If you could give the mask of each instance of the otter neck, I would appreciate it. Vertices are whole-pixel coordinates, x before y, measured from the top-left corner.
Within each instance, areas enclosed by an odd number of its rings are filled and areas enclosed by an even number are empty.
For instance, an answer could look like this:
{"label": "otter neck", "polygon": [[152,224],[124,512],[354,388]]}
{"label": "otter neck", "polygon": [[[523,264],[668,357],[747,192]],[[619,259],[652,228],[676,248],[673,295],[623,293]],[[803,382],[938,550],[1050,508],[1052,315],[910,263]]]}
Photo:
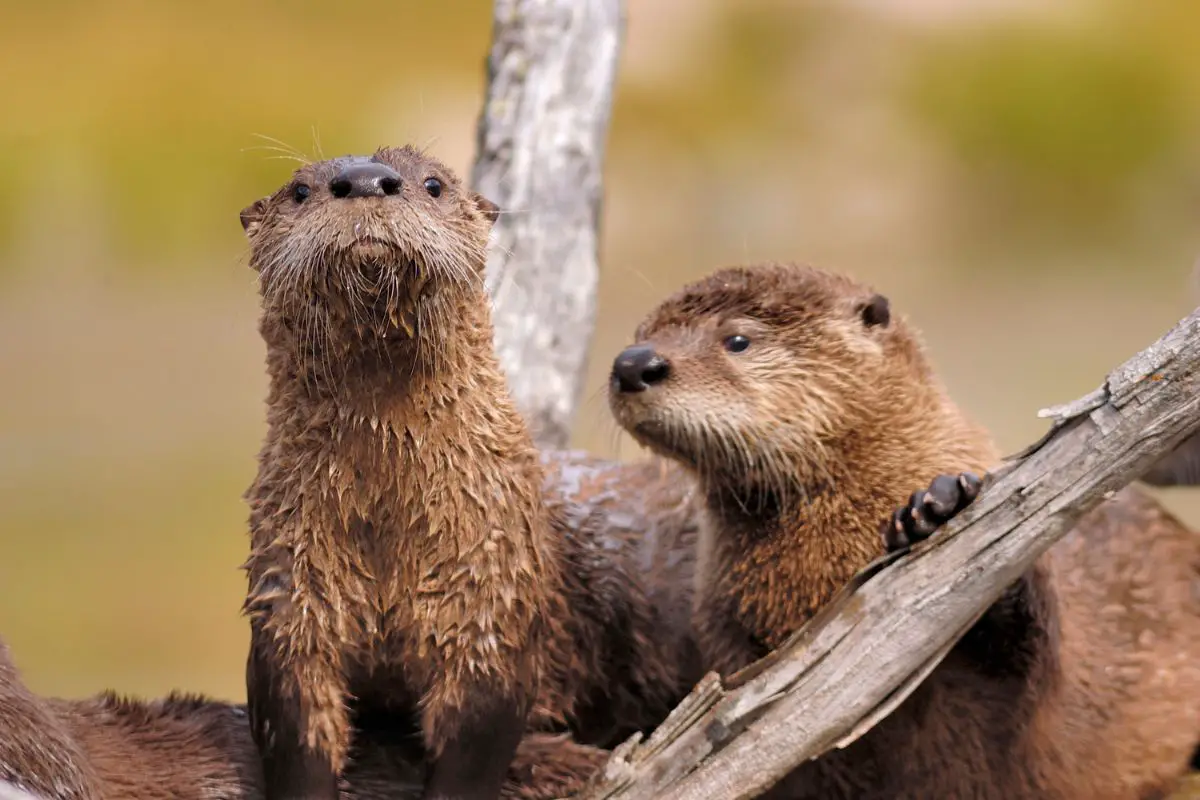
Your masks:
{"label": "otter neck", "polygon": [[326,308],[322,331],[314,333],[303,324],[284,325],[271,315],[264,315],[262,330],[268,349],[269,374],[274,392],[300,392],[316,401],[326,401],[338,407],[372,417],[401,398],[434,387],[441,395],[472,375],[478,377],[482,363],[492,357],[492,326],[486,298],[481,289],[445,291],[418,299],[390,313],[354,316]]}
{"label": "otter neck", "polygon": [[740,605],[746,616],[740,622],[760,641],[773,648],[811,617],[846,581],[884,551],[880,525],[894,509],[938,474],[985,470],[994,455],[985,434],[971,426],[938,390],[901,408],[884,405],[886,412],[860,420],[813,452],[820,456],[793,462],[791,484],[726,480],[719,476],[699,476],[707,507],[706,561],[709,565],[706,591],[722,592],[721,574],[742,576]]}

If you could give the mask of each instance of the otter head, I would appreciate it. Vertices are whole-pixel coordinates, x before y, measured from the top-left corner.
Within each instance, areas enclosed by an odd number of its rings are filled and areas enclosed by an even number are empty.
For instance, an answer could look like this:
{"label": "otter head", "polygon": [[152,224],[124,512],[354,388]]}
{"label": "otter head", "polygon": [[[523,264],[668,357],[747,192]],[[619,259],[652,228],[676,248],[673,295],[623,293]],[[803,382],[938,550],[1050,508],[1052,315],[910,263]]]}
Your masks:
{"label": "otter head", "polygon": [[830,451],[855,438],[871,437],[881,410],[914,396],[914,367],[925,372],[917,343],[902,321],[892,317],[887,298],[848,278],[804,266],[765,264],[722,269],[668,297],[637,329],[634,343],[614,359],[609,384],[609,404],[619,424],[644,446],[693,468],[702,481],[742,494],[775,493],[829,479]]}
{"label": "otter head", "polygon": [[[372,157],[346,157],[305,165],[277,192],[248,206],[239,215],[250,244],[250,265],[259,273],[265,318],[278,322],[279,331],[332,350],[353,351],[358,343],[419,339],[422,324],[437,323],[439,300],[449,309],[461,292],[481,290],[488,234],[499,212],[494,204],[464,186],[448,167],[411,147],[379,149]],[[332,353],[342,358],[353,352]]]}

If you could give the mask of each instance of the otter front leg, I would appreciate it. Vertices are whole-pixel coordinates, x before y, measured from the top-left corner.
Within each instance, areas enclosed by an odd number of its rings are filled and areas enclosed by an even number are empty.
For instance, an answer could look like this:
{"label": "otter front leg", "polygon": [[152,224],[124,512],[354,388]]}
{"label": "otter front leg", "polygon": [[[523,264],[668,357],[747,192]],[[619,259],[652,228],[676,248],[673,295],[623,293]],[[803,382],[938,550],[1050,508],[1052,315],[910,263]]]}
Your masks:
{"label": "otter front leg", "polygon": [[[1035,663],[1048,634],[1046,625],[1050,612],[1047,579],[1041,568],[1035,567],[1007,587],[1003,594],[961,639],[956,650],[965,655],[982,671],[999,676],[1024,675]],[[896,510],[880,527],[888,551],[901,549],[926,538],[976,500],[981,486],[981,480],[971,472],[957,475],[940,475],[932,481],[928,489],[914,492],[908,504]]]}
{"label": "otter front leg", "polygon": [[423,800],[495,800],[499,797],[523,734],[530,705],[520,690],[500,690],[483,682],[459,689],[464,704],[455,709],[438,708],[437,704],[427,704],[422,719],[430,762]]}
{"label": "otter front leg", "polygon": [[297,658],[294,653],[280,652],[274,635],[253,624],[247,669],[248,708],[252,733],[262,762],[265,800],[338,800],[337,776],[344,762],[349,742],[349,721],[344,705],[344,681],[327,662],[315,657]]}
{"label": "otter front leg", "polygon": [[981,485],[980,478],[968,472],[957,475],[940,475],[933,480],[928,489],[913,492],[908,504],[898,509],[881,525],[881,532],[889,552],[909,546],[928,537],[968,506],[978,495]]}

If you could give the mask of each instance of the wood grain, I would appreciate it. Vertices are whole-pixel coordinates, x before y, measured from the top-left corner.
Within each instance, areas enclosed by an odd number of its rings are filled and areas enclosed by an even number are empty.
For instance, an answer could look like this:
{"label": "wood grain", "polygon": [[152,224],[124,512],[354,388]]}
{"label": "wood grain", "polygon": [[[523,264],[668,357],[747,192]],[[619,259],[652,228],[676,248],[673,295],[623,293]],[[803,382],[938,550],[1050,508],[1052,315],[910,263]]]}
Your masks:
{"label": "wood grain", "polygon": [[501,207],[487,266],[487,285],[495,304],[496,348],[517,404],[528,419],[540,447],[565,448],[582,385],[594,323],[599,267],[599,229],[602,200],[602,172],[617,64],[624,27],[623,0],[496,0],[486,96],[479,123],[476,161],[472,177],[474,188]]}

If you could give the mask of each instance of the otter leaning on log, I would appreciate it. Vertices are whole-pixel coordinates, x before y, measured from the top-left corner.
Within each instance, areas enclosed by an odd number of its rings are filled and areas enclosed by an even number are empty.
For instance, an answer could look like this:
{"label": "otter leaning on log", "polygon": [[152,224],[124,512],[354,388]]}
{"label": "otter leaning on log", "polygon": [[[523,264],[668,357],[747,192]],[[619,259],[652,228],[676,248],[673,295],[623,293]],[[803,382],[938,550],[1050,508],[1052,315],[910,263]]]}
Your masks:
{"label": "otter leaning on log", "polygon": [[[904,546],[968,503],[978,488],[974,478],[1000,459],[989,437],[953,404],[926,360],[916,331],[892,313],[886,298],[852,279],[801,266],[766,264],[720,270],[671,296],[649,315],[612,367],[609,398],[616,420],[644,446],[685,466],[699,481],[706,505],[698,555],[695,622],[704,664],[728,675],[768,653],[803,624],[855,573],[889,546]],[[1186,768],[1200,730],[1200,538],[1137,489],[1128,488],[1086,516],[989,610],[915,693],[864,737],[799,768],[772,790],[770,797],[875,800],[906,798],[1149,798],[1168,789]],[[937,480],[929,490],[907,500],[913,489]]]}

